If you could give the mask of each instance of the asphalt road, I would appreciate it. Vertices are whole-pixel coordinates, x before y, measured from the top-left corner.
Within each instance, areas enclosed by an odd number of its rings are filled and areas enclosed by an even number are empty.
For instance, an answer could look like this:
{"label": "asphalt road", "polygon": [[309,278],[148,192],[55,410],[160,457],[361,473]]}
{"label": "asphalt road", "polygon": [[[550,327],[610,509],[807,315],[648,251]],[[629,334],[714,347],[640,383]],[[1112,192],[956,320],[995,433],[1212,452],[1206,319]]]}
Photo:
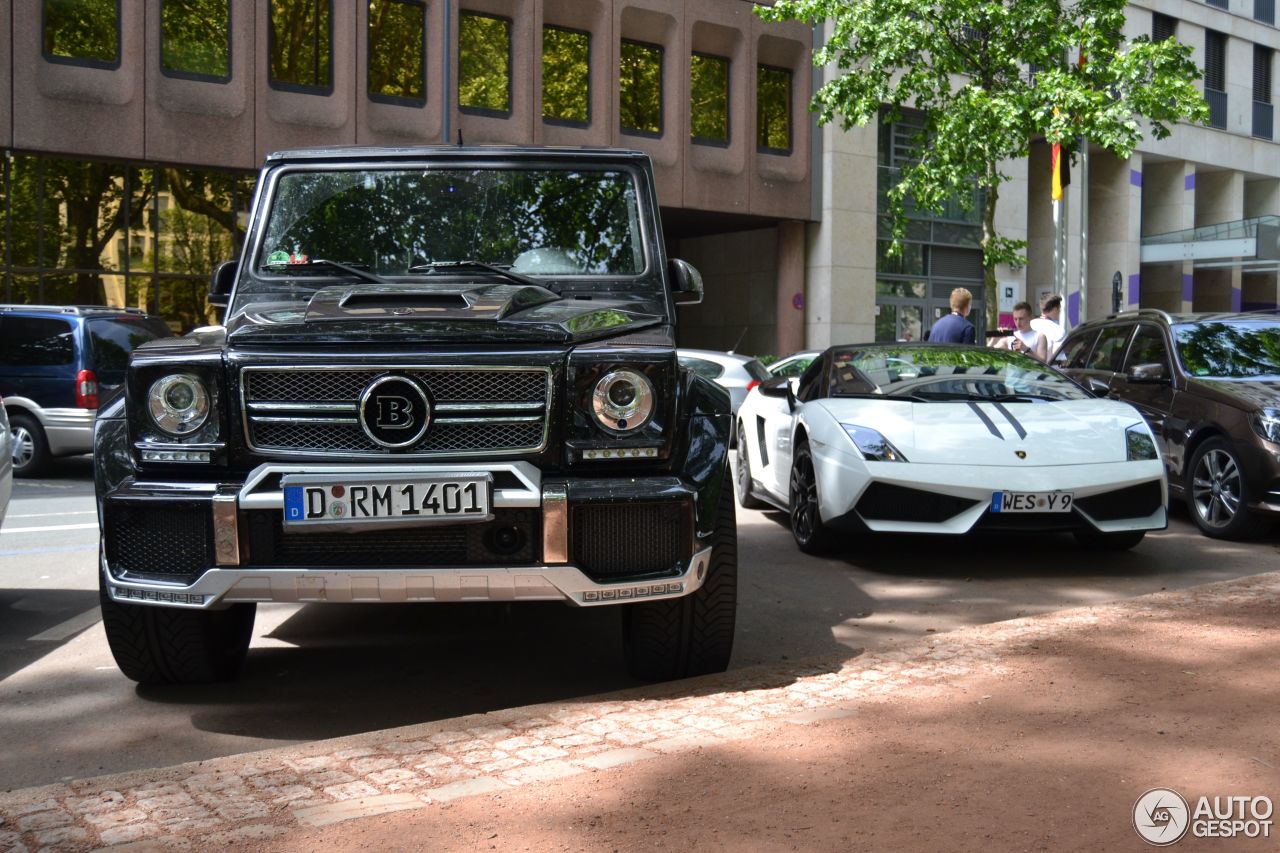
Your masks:
{"label": "asphalt road", "polygon": [[[96,528],[89,461],[64,459],[44,480],[17,481],[0,545],[0,790],[158,766],[546,701],[576,699],[635,684],[623,672],[616,611],[577,610],[558,605],[260,606],[253,644],[241,681],[210,687],[141,688],[120,675],[105,644],[97,613]],[[1205,540],[1177,509],[1167,531],[1151,535],[1131,553],[1103,554],[1079,551],[1068,536],[1011,537],[956,541],[900,536],[856,545],[838,558],[818,559],[797,552],[781,513],[739,510],[740,606],[733,668],[769,663],[842,658],[950,629],[1280,569],[1280,533],[1247,544]]]}

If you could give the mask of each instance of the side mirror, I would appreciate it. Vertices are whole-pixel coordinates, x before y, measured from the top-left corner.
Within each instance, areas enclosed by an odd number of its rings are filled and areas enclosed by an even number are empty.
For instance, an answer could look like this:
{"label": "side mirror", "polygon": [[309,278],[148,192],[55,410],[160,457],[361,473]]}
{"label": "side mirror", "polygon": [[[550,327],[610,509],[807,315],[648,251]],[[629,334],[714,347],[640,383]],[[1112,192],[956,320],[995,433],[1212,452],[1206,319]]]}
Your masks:
{"label": "side mirror", "polygon": [[1169,378],[1166,366],[1161,363],[1147,363],[1135,365],[1130,371],[1127,376],[1128,381],[1135,384],[1159,384],[1167,382]]}
{"label": "side mirror", "polygon": [[794,392],[798,379],[787,377],[775,377],[761,383],[758,387],[759,392],[765,396],[786,399],[790,408],[793,412],[797,403]]}
{"label": "side mirror", "polygon": [[231,294],[238,272],[238,260],[229,260],[223,262],[216,267],[211,277],[207,300],[210,305],[217,307],[224,308],[228,306]]}
{"label": "side mirror", "polygon": [[690,264],[682,260],[673,258],[668,261],[668,273],[674,301],[678,304],[699,304],[703,297],[703,283],[701,274]]}

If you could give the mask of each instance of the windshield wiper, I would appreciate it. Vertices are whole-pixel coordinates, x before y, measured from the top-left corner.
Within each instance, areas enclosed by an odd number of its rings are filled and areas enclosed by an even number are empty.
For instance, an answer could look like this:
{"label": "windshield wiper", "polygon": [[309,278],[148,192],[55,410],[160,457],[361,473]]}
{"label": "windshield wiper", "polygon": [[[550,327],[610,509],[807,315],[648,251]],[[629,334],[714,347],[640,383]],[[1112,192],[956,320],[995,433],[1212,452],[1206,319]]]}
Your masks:
{"label": "windshield wiper", "polygon": [[333,260],[317,258],[310,258],[306,262],[275,265],[266,265],[274,271],[287,271],[291,268],[307,268],[324,267],[337,270],[371,283],[384,284],[393,283],[367,270],[352,264]]}
{"label": "windshield wiper", "polygon": [[458,270],[478,270],[502,277],[520,284],[538,287],[545,287],[543,283],[530,277],[514,272],[507,268],[500,266],[475,260],[460,260],[456,261],[440,261],[416,265],[409,268],[406,272],[428,274]]}
{"label": "windshield wiper", "polygon": [[914,394],[887,394],[872,392],[842,392],[832,395],[833,399],[842,399],[846,398],[861,399],[873,399],[895,401],[902,401],[919,402],[923,403],[932,402],[929,398]]}
{"label": "windshield wiper", "polygon": [[971,402],[995,402],[999,403],[1016,402],[1033,402],[1037,400],[1059,401],[1061,398],[1048,395],[1032,393],[1002,394],[986,394],[962,392],[921,391],[920,394],[935,400],[959,400]]}

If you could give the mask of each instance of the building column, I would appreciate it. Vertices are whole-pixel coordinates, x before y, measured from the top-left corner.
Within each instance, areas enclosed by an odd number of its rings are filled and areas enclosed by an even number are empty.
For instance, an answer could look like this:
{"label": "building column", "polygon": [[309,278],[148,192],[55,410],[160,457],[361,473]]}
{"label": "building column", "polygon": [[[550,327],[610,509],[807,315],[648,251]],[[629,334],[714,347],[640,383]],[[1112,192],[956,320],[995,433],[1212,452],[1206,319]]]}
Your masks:
{"label": "building column", "polygon": [[[1194,173],[1195,228],[1238,221],[1244,218],[1244,175],[1237,170]],[[1231,268],[1201,269],[1193,272],[1194,290],[1193,311],[1239,311],[1242,303],[1242,272],[1238,257]]]}
{"label": "building column", "polygon": [[1089,317],[1102,317],[1114,311],[1138,308],[1141,300],[1140,272],[1142,183],[1143,156],[1136,152],[1126,161],[1099,148],[1090,153],[1088,198],[1089,208],[1088,280],[1087,308]]}
{"label": "building column", "polygon": [[[1280,276],[1275,271],[1247,273],[1243,276],[1241,286],[1242,310],[1250,310],[1280,307]],[[1280,178],[1268,178],[1245,182],[1245,218],[1254,218],[1280,214]]]}
{"label": "building column", "polygon": [[[1141,173],[1142,195],[1142,237],[1190,229],[1195,226],[1195,164],[1187,161],[1145,163]],[[1177,312],[1190,311],[1194,294],[1191,260],[1173,263],[1145,264],[1141,271],[1139,298],[1142,306]]]}
{"label": "building column", "polygon": [[786,221],[778,224],[776,307],[775,312],[776,322],[775,353],[782,356],[805,348],[805,223],[798,221]]}

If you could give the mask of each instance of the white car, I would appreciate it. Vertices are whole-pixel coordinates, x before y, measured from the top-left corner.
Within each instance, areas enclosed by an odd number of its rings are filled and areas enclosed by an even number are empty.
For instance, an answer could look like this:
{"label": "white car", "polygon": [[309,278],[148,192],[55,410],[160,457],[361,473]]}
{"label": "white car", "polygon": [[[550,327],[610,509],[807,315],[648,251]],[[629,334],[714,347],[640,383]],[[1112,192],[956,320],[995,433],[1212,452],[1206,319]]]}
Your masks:
{"label": "white car", "polygon": [[734,353],[685,348],[679,348],[677,354],[680,366],[712,380],[729,392],[731,409],[735,413],[749,391],[761,382],[771,378],[768,370],[755,358]]}
{"label": "white car", "polygon": [[838,531],[955,534],[977,531],[1070,531],[1084,545],[1112,549],[1133,548],[1146,532],[1167,526],[1167,483],[1154,439],[1140,413],[1128,403],[1096,398],[1066,376],[1028,356],[979,346],[890,343],[841,346],[826,349],[797,380],[779,376],[751,392],[737,415],[737,496],[745,508],[770,504],[789,512],[793,536],[803,552],[821,552],[835,544]]}

